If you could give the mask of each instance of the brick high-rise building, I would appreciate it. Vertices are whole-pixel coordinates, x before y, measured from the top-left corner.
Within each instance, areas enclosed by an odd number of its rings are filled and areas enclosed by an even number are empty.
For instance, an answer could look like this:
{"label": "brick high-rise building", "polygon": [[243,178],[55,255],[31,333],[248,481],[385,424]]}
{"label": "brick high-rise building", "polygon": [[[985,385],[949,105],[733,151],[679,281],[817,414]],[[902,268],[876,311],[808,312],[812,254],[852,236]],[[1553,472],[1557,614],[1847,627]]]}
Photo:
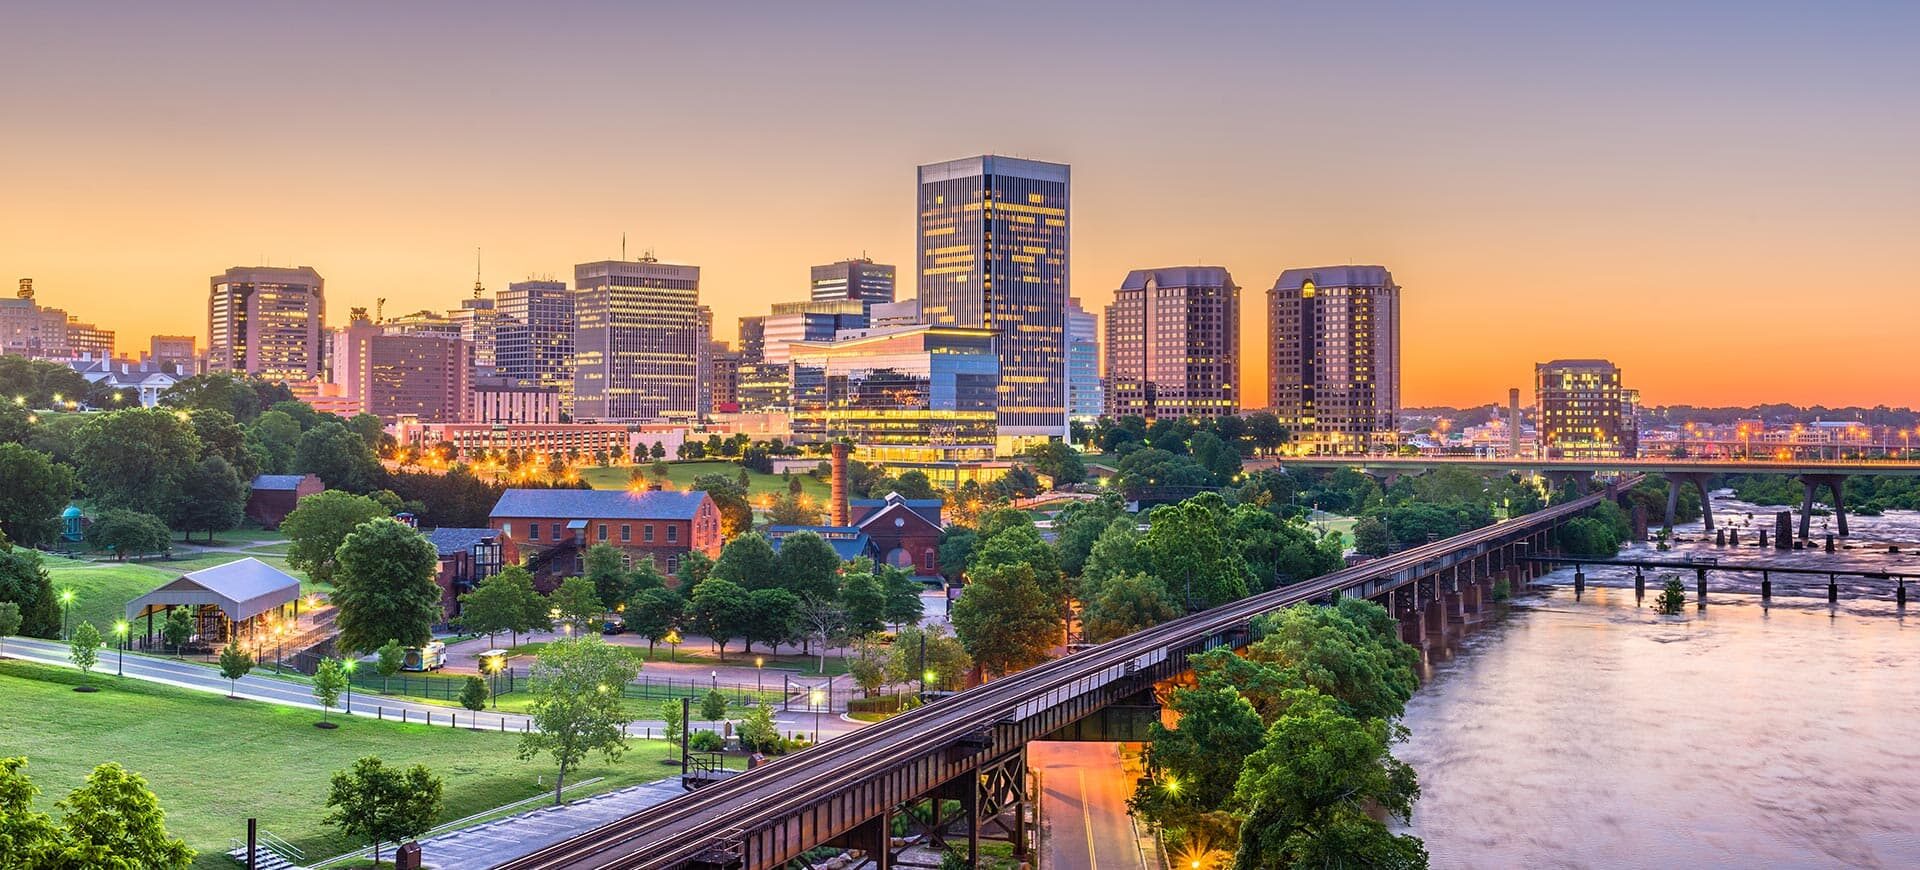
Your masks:
{"label": "brick high-rise building", "polygon": [[359,309],[346,327],[332,333],[332,382],[342,387],[346,398],[363,410],[390,423],[405,415],[423,422],[458,422],[467,418],[471,396],[471,347],[461,339],[419,334],[389,333],[366,319],[364,309]]}
{"label": "brick high-rise building", "polygon": [[1400,401],[1400,290],[1387,269],[1379,266],[1338,266],[1286,270],[1268,293],[1269,349],[1269,403],[1282,425],[1294,433],[1295,439],[1320,452],[1355,453],[1396,440]]}
{"label": "brick high-rise building", "polygon": [[1109,416],[1139,416],[1150,420],[1165,417],[1213,417],[1237,414],[1239,407],[1239,291],[1225,267],[1191,266],[1130,271],[1106,311],[1106,406]]}

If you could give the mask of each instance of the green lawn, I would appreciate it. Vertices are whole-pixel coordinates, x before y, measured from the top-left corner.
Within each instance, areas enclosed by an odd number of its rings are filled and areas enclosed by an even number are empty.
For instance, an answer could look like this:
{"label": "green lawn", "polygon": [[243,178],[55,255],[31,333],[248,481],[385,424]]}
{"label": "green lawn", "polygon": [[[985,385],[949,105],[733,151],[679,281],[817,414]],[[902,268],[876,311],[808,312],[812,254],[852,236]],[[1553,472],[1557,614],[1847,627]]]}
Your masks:
{"label": "green lawn", "polygon": [[[70,691],[82,677],[68,670],[0,660],[0,756],[28,755],[30,774],[42,791],[37,808],[48,812],[98,764],[114,760],[146,777],[166,809],[168,828],[202,853],[195,867],[233,868],[224,854],[230,837],[244,837],[246,817],[257,816],[262,827],[290,841],[316,860],[360,846],[321,824],[330,776],[363,755],[376,754],[389,763],[424,763],[445,781],[446,806],[440,821],[448,821],[551,790],[553,769],[545,760],[526,762],[515,758],[519,738],[515,735],[334,717],[341,727],[330,732],[312,727],[318,713],[140,682],[94,677],[107,690],[90,695]],[[602,791],[661,778],[673,772],[662,763],[678,756],[665,741],[634,741],[620,761],[609,766],[596,756],[572,778],[605,777],[591,790]]]}
{"label": "green lawn", "polygon": [[[189,559],[143,561],[139,562],[86,561],[55,557],[42,557],[56,591],[73,590],[74,600],[69,616],[72,625],[81,620],[90,621],[106,635],[114,622],[124,617],[126,603],[185,573],[231,562],[248,556],[235,553],[209,553]],[[256,558],[302,579],[302,589],[309,592],[323,589],[305,578],[302,572],[294,571],[283,556],[256,556]]]}
{"label": "green lawn", "polygon": [[[684,490],[698,475],[720,473],[731,479],[737,477],[741,466],[736,462],[703,460],[705,461],[669,462],[669,482]],[[584,469],[581,473],[583,479],[596,489],[623,489],[627,486],[629,469],[625,466]],[[779,475],[748,470],[750,495],[765,493],[777,495],[786,492],[787,482]],[[796,472],[793,476],[801,481],[804,492],[816,499],[824,500],[830,497],[830,488],[827,482]],[[650,466],[642,466],[648,469],[649,479],[652,480]]]}

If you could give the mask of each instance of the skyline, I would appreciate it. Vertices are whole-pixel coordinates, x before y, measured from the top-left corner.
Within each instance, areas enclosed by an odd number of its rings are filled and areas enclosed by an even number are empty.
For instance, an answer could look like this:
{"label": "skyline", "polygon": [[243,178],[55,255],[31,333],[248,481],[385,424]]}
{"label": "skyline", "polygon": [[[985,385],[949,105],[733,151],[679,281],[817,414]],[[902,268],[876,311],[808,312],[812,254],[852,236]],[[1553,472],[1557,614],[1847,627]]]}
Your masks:
{"label": "skyline", "polygon": [[[1131,269],[1223,265],[1243,286],[1244,405],[1265,397],[1266,291],[1286,267],[1383,264],[1403,287],[1405,404],[1496,404],[1546,359],[1610,358],[1649,404],[1920,404],[1905,371],[1902,323],[1915,313],[1910,242],[1920,225],[1920,175],[1899,171],[1920,141],[1920,120],[1896,111],[1920,77],[1900,46],[1914,31],[1915,9],[1861,4],[1811,11],[1718,4],[1555,10],[1486,2],[1464,9],[1229,10],[1059,6],[1020,12],[1023,39],[1005,38],[1012,7],[989,4],[978,22],[889,7],[759,8],[756,15],[574,3],[535,11],[430,4],[402,9],[228,6],[222,15],[187,17],[135,6],[108,17],[56,6],[9,10],[0,40],[0,108],[23,123],[0,143],[0,185],[14,194],[0,220],[0,278],[34,277],[42,301],[118,332],[121,352],[137,351],[151,332],[206,336],[207,278],[233,265],[312,265],[326,278],[329,325],[384,295],[388,314],[455,307],[470,291],[475,246],[489,294],[533,273],[563,277],[577,264],[650,250],[664,262],[699,266],[717,337],[731,341],[736,318],[808,296],[808,267],[862,254],[912,270],[915,166],[986,152],[1066,163],[1075,169],[1070,293],[1099,312]],[[978,54],[982,88],[1019,97],[983,123],[961,123],[944,91],[958,71],[925,59],[964,41]],[[1833,326],[1804,336],[1791,330],[1810,318]]]}

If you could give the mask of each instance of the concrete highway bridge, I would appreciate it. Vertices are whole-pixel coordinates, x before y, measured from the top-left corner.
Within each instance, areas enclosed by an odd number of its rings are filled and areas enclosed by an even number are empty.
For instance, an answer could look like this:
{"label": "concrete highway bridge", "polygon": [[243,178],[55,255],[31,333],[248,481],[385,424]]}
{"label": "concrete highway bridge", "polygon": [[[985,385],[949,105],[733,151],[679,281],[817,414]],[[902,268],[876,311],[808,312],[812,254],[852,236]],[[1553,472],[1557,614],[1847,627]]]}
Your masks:
{"label": "concrete highway bridge", "polygon": [[1920,477],[1920,462],[1890,459],[1849,461],[1748,459],[1658,458],[1612,459],[1525,459],[1466,457],[1302,456],[1298,457],[1263,457],[1246,460],[1245,468],[1352,468],[1390,482],[1402,474],[1418,474],[1441,468],[1463,468],[1496,473],[1517,472],[1542,476],[1556,489],[1567,482],[1584,488],[1594,477],[1658,473],[1669,483],[1665,525],[1672,530],[1681,485],[1694,486],[1701,500],[1705,531],[1716,530],[1707,481],[1716,474],[1773,474],[1797,477],[1805,489],[1799,522],[1799,539],[1808,539],[1816,492],[1827,489],[1840,536],[1849,536],[1844,493],[1845,479],[1851,476]]}
{"label": "concrete highway bridge", "polygon": [[1009,839],[1021,855],[1029,842],[1027,744],[1039,740],[1139,740],[1159,714],[1156,689],[1189,673],[1188,656],[1211,648],[1247,646],[1253,618],[1293,605],[1354,594],[1381,602],[1400,619],[1403,638],[1419,642],[1477,618],[1497,580],[1520,585],[1548,571],[1553,531],[1638,478],[1629,477],[1601,491],[1525,516],[1344,569],[1151,628],[936,701],[876,725],[723,780],[501,866],[515,870],[605,870],[609,868],[686,868],[690,870],[768,870],[799,862],[820,846],[858,850],[874,868],[893,867],[892,823],[909,806],[934,819],[917,827],[936,844],[967,842],[967,855],[978,856],[982,837]]}

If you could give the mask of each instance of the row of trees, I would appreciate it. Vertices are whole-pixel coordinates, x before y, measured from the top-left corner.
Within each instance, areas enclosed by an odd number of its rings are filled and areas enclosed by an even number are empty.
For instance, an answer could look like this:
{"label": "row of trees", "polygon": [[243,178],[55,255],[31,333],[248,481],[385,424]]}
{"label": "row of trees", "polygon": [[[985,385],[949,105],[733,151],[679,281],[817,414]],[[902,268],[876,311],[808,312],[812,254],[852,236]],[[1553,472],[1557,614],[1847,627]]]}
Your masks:
{"label": "row of trees", "polygon": [[1103,453],[1118,453],[1125,444],[1134,443],[1178,454],[1195,452],[1189,448],[1190,438],[1204,431],[1243,457],[1271,453],[1290,441],[1290,434],[1272,412],[1258,411],[1241,416],[1234,415],[1206,418],[1160,418],[1150,424],[1139,416],[1102,417],[1092,424],[1073,423],[1069,438],[1076,444],[1085,444]]}

